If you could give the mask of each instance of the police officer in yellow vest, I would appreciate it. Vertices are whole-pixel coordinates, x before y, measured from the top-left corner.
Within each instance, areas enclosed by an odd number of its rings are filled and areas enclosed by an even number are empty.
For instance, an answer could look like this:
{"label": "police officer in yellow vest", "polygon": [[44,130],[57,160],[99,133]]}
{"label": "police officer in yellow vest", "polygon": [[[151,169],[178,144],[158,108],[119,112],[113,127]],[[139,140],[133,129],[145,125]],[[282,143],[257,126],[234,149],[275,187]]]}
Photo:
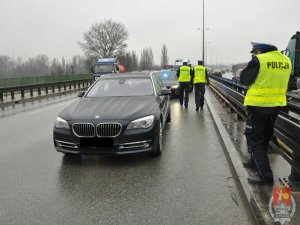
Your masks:
{"label": "police officer in yellow vest", "polygon": [[274,133],[274,124],[280,110],[287,104],[286,99],[286,93],[292,67],[290,59],[279,51],[275,46],[269,44],[257,43],[252,42],[253,48],[251,52],[252,54],[252,59],[248,64],[246,68],[241,72],[240,81],[243,85],[250,86],[249,87],[244,100],[244,105],[247,109],[247,119],[245,131],[245,135],[247,140],[248,148],[252,158],[247,162],[243,163],[244,166],[250,168],[256,168],[258,171],[258,176],[253,176],[248,178],[248,182],[254,184],[273,184],[273,176],[266,151],[267,151],[269,142]]}
{"label": "police officer in yellow vest", "polygon": [[200,60],[198,60],[198,65],[194,67],[193,71],[194,75],[193,77],[193,81],[195,88],[195,97],[196,111],[199,111],[199,107],[200,107],[202,111],[204,103],[205,86],[206,84],[209,85],[209,79],[207,75],[207,70],[204,66],[204,61]]}
{"label": "police officer in yellow vest", "polygon": [[187,65],[188,61],[189,60],[183,60],[183,65],[179,67],[178,71],[177,72],[177,76],[179,79],[179,85],[180,83],[179,90],[179,95],[180,105],[183,105],[183,100],[185,108],[188,108],[189,96],[189,90],[192,77],[192,68]]}

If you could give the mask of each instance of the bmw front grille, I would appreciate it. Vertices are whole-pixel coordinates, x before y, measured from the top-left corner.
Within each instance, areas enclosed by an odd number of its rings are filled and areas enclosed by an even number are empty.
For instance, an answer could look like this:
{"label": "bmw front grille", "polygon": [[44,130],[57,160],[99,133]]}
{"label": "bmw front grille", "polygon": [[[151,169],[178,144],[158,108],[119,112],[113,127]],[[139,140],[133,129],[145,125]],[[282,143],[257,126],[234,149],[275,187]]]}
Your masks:
{"label": "bmw front grille", "polygon": [[74,134],[79,137],[95,137],[96,133],[98,137],[114,137],[118,136],[121,133],[122,125],[118,123],[101,123],[97,125],[96,130],[94,124],[88,123],[74,123],[72,126]]}
{"label": "bmw front grille", "polygon": [[99,137],[115,137],[119,135],[121,131],[122,127],[121,124],[117,123],[101,123],[99,124],[98,124],[96,129],[98,138]]}
{"label": "bmw front grille", "polygon": [[95,135],[95,128],[93,124],[89,123],[76,123],[71,127],[73,127],[73,131],[76,136],[81,137],[94,137]]}

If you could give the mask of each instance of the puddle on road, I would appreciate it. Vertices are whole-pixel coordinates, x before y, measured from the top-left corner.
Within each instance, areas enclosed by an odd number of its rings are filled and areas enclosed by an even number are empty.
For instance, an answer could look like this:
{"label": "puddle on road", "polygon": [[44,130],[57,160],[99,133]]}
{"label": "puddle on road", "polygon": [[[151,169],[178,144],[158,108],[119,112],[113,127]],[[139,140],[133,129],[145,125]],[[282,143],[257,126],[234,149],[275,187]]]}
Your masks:
{"label": "puddle on road", "polygon": [[8,116],[15,115],[21,112],[25,112],[30,110],[39,108],[50,105],[68,100],[74,98],[75,101],[77,94],[78,93],[69,93],[64,95],[54,96],[49,95],[49,97],[45,98],[35,99],[31,101],[24,102],[11,105],[1,105],[0,103],[0,118],[2,118]]}

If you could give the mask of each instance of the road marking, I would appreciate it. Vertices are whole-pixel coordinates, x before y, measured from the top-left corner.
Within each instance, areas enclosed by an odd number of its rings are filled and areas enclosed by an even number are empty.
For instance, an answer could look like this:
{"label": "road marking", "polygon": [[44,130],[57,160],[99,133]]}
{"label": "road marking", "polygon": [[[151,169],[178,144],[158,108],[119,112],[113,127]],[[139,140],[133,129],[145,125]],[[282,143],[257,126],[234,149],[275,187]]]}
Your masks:
{"label": "road marking", "polygon": [[71,104],[69,103],[75,100],[71,100],[57,105],[54,105],[47,107],[44,108],[39,110],[35,110],[35,111],[27,113],[29,114],[29,115],[38,113],[44,111],[48,110],[49,109],[59,107],[67,104]]}

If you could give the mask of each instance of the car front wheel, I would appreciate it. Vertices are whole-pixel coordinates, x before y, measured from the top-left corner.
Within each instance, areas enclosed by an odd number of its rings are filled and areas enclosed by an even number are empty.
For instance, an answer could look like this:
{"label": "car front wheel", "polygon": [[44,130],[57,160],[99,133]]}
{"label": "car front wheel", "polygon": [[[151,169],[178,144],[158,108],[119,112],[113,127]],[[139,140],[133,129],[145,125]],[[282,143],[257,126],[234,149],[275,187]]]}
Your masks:
{"label": "car front wheel", "polygon": [[168,110],[168,115],[166,121],[168,123],[172,122],[171,121],[171,109]]}
{"label": "car front wheel", "polygon": [[156,147],[155,151],[150,155],[154,155],[156,156],[161,155],[162,151],[162,137],[163,139],[162,134],[162,123],[163,122],[159,121],[158,127],[158,131],[157,140]]}

